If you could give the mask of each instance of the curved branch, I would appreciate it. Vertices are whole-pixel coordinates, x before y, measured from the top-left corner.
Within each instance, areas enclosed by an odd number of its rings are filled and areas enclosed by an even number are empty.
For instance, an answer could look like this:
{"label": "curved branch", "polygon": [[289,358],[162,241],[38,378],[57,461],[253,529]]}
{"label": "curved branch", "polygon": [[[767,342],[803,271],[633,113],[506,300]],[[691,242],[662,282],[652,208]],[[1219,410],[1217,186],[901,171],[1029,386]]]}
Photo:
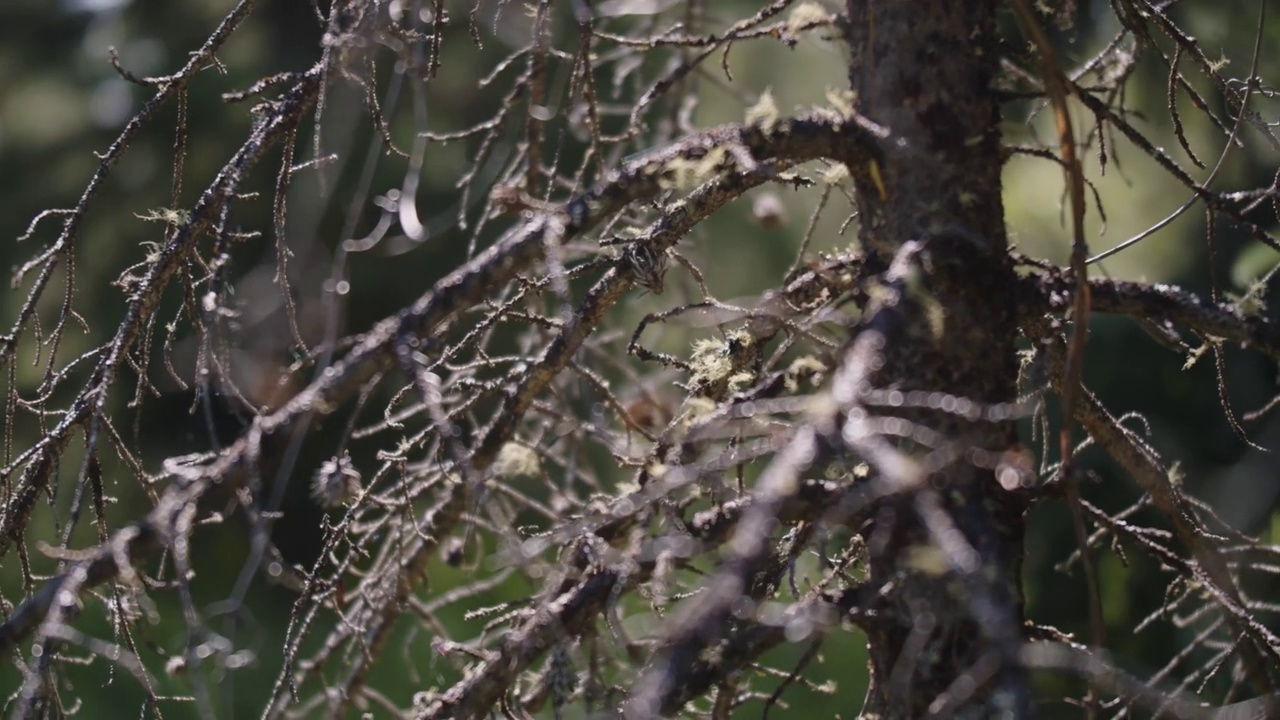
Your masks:
{"label": "curved branch", "polygon": [[[1177,537],[1195,559],[1196,579],[1217,602],[1236,636],[1241,638],[1240,649],[1251,682],[1261,694],[1269,697],[1276,692],[1275,668],[1280,668],[1280,638],[1252,617],[1245,604],[1227,563],[1198,519],[1194,509],[1170,479],[1169,473],[1152,451],[1114,418],[1090,391],[1082,387],[1081,401],[1075,408],[1075,418],[1095,441],[1133,477],[1172,526]],[[1065,368],[1065,350],[1061,341],[1055,339],[1048,341],[1048,360],[1050,380],[1057,392],[1062,392]]]}
{"label": "curved branch", "polygon": [[[70,577],[85,577],[76,587],[78,593],[121,574],[114,549],[122,537],[155,526],[154,541],[129,545],[128,559],[135,564],[170,541],[167,521],[175,507],[187,507],[215,488],[236,488],[244,479],[231,471],[256,461],[257,438],[292,431],[301,423],[336,411],[376,374],[392,368],[399,343],[417,342],[543,258],[548,243],[569,240],[635,201],[652,197],[675,180],[680,162],[700,161],[719,151],[733,160],[724,170],[737,173],[737,194],[772,172],[760,164],[770,161],[802,162],[823,157],[872,159],[879,154],[879,138],[852,119],[824,111],[763,125],[728,125],[695,134],[626,163],[591,190],[546,214],[526,214],[526,221],[479,255],[450,273],[412,305],[375,325],[348,353],[276,412],[257,418],[246,435],[223,451],[215,462],[196,471],[165,492],[157,508],[139,522],[117,533],[110,542],[89,550],[70,569],[47,584],[62,585]],[[305,74],[280,105],[290,110],[263,124],[204,195],[188,221],[168,246],[132,300],[129,315],[112,345],[114,350],[100,365],[91,388],[105,388],[116,364],[158,302],[159,290],[196,234],[215,216],[230,177],[238,177],[291,127],[287,121],[296,119],[316,99],[319,66]],[[0,656],[7,656],[47,618],[56,591],[46,589],[27,602],[0,629]],[[20,536],[18,519],[29,513],[41,483],[26,477],[45,464],[34,459],[3,519],[0,552]],[[459,482],[432,511],[431,541],[420,539],[426,552],[446,533],[460,512],[468,484]],[[55,442],[65,443],[74,424],[85,421],[94,406],[89,392],[25,459],[37,452],[51,453]],[[471,470],[482,472],[493,459],[486,454],[471,458]],[[698,215],[680,206],[675,226]],[[707,204],[711,209],[737,195],[723,193]],[[613,279],[602,285],[615,300],[618,290]],[[421,560],[427,553],[410,551],[408,556]],[[417,575],[405,567],[410,579]]]}
{"label": "curved branch", "polygon": [[[1202,335],[1232,342],[1246,348],[1253,348],[1274,359],[1280,359],[1280,324],[1258,315],[1246,315],[1235,304],[1213,301],[1177,286],[1163,284],[1155,285],[1093,277],[1090,281],[1094,309],[1099,312],[1120,314],[1158,323],[1169,322],[1186,327]],[[1032,327],[1046,314],[1064,312],[1071,307],[1070,296],[1075,280],[1064,272],[1054,270],[1022,277],[1018,281],[1019,321],[1024,328]]]}

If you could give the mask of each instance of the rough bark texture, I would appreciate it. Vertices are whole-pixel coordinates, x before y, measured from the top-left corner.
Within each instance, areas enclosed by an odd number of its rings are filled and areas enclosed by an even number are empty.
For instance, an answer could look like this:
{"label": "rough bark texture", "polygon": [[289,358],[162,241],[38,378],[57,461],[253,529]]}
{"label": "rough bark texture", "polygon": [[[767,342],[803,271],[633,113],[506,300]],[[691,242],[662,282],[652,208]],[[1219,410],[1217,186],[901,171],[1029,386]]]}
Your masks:
{"label": "rough bark texture", "polygon": [[[1017,372],[1014,275],[1007,253],[1000,182],[999,109],[990,85],[997,61],[994,3],[849,0],[848,42],[853,51],[850,74],[856,112],[891,133],[879,167],[851,167],[858,191],[862,243],[887,262],[907,240],[923,241],[917,287],[899,309],[906,317],[883,348],[883,364],[871,380],[875,387],[940,392],[982,403],[1010,402],[1016,397]],[[964,540],[952,535],[950,544],[978,560],[959,581],[918,556],[938,535],[925,521],[931,508],[910,497],[885,505],[869,534],[870,586],[882,594],[883,608],[867,623],[873,679],[864,713],[890,717],[922,717],[948,703],[966,707],[957,716],[992,717],[1004,710],[1025,718],[1033,712],[1024,677],[1007,653],[1021,630],[1009,619],[1022,617],[1020,579],[1025,502],[996,483],[990,463],[1018,443],[1013,423],[973,421],[953,412],[881,409],[941,433],[969,449],[931,479],[935,511],[945,511]]]}

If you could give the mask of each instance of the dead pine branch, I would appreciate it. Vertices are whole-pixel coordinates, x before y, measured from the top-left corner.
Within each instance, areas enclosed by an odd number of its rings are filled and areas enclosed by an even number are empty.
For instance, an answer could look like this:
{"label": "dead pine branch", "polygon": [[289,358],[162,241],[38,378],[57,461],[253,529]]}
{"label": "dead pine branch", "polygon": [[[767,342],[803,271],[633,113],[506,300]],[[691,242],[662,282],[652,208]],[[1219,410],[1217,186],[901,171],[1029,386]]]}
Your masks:
{"label": "dead pine branch", "polygon": [[[1270,307],[1277,194],[1266,8],[1249,27],[1208,24],[1201,4],[1121,0],[1103,8],[997,0],[956,3],[821,1],[332,2],[292,9],[242,1],[202,32],[208,9],[178,0],[163,10],[48,9],[44,22],[91,16],[93,32],[17,39],[18,56],[41,59],[13,77],[31,113],[84,80],[65,63],[106,29],[120,34],[90,106],[96,124],[120,128],[70,192],[46,148],[84,149],[91,133],[72,124],[19,122],[0,93],[0,162],[47,183],[0,184],[24,216],[12,222],[10,329],[0,339],[5,387],[0,503],[0,684],[9,716],[388,717],[1077,717],[1269,718],[1280,681],[1276,494],[1268,488],[1280,327]],[[1163,220],[1145,214],[1163,182],[1192,198]],[[1086,188],[1100,224],[1150,228],[1126,240],[1094,239]],[[113,85],[142,91],[135,113],[110,114]],[[1202,228],[1184,210],[1205,204]]]}

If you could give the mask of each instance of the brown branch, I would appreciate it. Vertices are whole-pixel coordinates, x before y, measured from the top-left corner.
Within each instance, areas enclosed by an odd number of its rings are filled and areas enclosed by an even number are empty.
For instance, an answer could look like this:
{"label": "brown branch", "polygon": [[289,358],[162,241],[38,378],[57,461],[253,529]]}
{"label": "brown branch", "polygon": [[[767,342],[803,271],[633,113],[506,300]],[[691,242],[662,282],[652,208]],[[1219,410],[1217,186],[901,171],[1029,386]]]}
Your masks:
{"label": "brown branch", "polygon": [[[117,533],[110,544],[86,551],[81,559],[49,585],[67,582],[68,577],[85,577],[79,591],[114,578],[122,570],[112,558],[121,539],[153,526],[155,542],[139,543],[128,559],[135,564],[170,540],[173,512],[198,500],[215,487],[230,489],[239,483],[229,471],[255,462],[261,437],[289,433],[314,417],[333,413],[374,375],[392,368],[397,344],[424,337],[454,316],[484,299],[523,269],[542,259],[547,242],[563,242],[603,220],[631,202],[657,194],[674,175],[673,162],[701,158],[722,147],[737,147],[758,164],[771,160],[801,162],[823,156],[871,157],[878,153],[876,137],[852,121],[827,111],[773,123],[769,127],[730,125],[702,132],[625,164],[588,192],[561,206],[557,213],[534,216],[442,280],[414,304],[380,323],[362,337],[355,347],[275,413],[259,417],[245,436],[220,454],[218,460],[165,492],[157,508],[140,522]],[[319,71],[314,67],[286,96],[280,106],[288,110],[262,126],[205,193],[189,219],[148,274],[112,347],[114,351],[100,364],[93,387],[107,387],[113,368],[158,300],[158,290],[173,271],[175,261],[225,198],[225,190],[274,142],[285,135],[315,96]],[[0,655],[7,655],[48,616],[52,594],[43,591],[20,609],[0,630]],[[431,513],[432,538],[442,538],[460,514],[468,485],[459,482]],[[41,451],[53,456],[54,441],[66,442],[70,427],[87,417],[93,407],[88,394],[61,423],[19,462]],[[27,481],[26,505],[14,500],[5,516],[6,542],[16,540],[13,508],[30,510],[37,484]],[[426,552],[435,545],[418,537],[423,546],[409,552],[408,579],[419,575]],[[472,458],[471,469],[482,472],[492,457]],[[742,168],[746,179],[761,168]],[[725,195],[708,204],[723,203],[731,196]],[[33,461],[28,470],[41,467],[44,463]],[[359,674],[348,677],[357,686]]]}
{"label": "brown branch", "polygon": [[[1152,503],[1172,525],[1176,536],[1196,560],[1197,579],[1217,602],[1236,635],[1241,638],[1240,649],[1251,682],[1261,694],[1268,697],[1275,693],[1276,682],[1270,669],[1280,668],[1279,639],[1249,613],[1227,563],[1195,514],[1195,510],[1170,479],[1169,473],[1152,451],[1109,413],[1092,393],[1084,389],[1075,413],[1076,419],[1095,441],[1133,477],[1150,498]],[[1048,340],[1049,378],[1057,391],[1061,392],[1064,379],[1064,350],[1059,340]]]}
{"label": "brown branch", "polygon": [[[1236,304],[1212,301],[1174,285],[1157,285],[1100,278],[1090,279],[1094,309],[1099,312],[1127,315],[1136,319],[1162,323],[1168,322],[1185,327],[1201,335],[1234,343],[1244,348],[1252,348],[1274,359],[1280,359],[1280,325],[1260,315],[1244,314]],[[1047,271],[1024,276],[1018,280],[1020,325],[1033,328],[1045,315],[1061,313],[1069,308],[1073,279],[1062,271]]]}
{"label": "brown branch", "polygon": [[54,459],[61,455],[74,428],[88,421],[93,425],[89,432],[91,447],[96,437],[96,428],[116,373],[138,336],[151,320],[164,289],[202,233],[213,226],[226,203],[230,201],[241,178],[274,146],[292,134],[302,116],[314,103],[319,85],[320,65],[310,70],[278,101],[273,111],[257,128],[221,170],[215,179],[203,193],[186,220],[174,233],[148,268],[146,275],[129,299],[124,318],[81,393],[57,424],[7,468],[6,473],[26,463],[26,467],[0,517],[0,558],[6,555],[12,543],[20,541],[27,520],[39,495],[47,485]]}

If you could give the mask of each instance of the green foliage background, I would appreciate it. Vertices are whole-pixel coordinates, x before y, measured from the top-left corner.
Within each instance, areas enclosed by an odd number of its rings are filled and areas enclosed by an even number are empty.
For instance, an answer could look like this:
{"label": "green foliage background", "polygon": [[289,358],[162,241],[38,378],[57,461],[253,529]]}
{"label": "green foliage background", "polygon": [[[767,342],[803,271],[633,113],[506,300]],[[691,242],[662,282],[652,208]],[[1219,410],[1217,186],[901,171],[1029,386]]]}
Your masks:
{"label": "green foliage background", "polygon": [[[120,79],[107,61],[107,46],[118,48],[123,65],[139,75],[162,75],[180,66],[233,4],[227,0],[6,0],[0,13],[0,267],[14,268],[55,238],[56,222],[43,225],[25,243],[14,242],[40,209],[73,206],[98,164],[97,158],[148,95]],[[1276,459],[1236,439],[1219,408],[1213,364],[1207,357],[1190,368],[1127,321],[1099,316],[1090,342],[1086,381],[1116,413],[1140,411],[1150,422],[1155,447],[1180,463],[1188,485],[1243,530],[1280,539]],[[70,359],[112,333],[126,296],[111,284],[123,269],[146,258],[147,243],[161,241],[162,226],[137,217],[168,206],[175,108],[169,105],[146,127],[93,203],[77,242],[74,293],[89,330],[71,332],[59,353]],[[268,74],[306,69],[316,60],[321,31],[306,0],[265,0],[219,56],[226,71],[206,70],[190,91],[190,143],[183,202],[190,204],[249,130],[248,105],[228,105],[219,98]],[[253,717],[278,668],[280,639],[292,604],[288,592],[259,585],[234,626],[223,602],[244,565],[246,534],[224,528],[197,534],[197,603],[215,631],[234,636],[258,658],[248,668],[217,678],[219,717]],[[371,253],[352,259],[352,294],[341,323],[355,333],[413,299],[465,256],[465,235],[447,230],[459,198],[451,183],[470,162],[472,147],[432,146],[418,197],[436,234],[403,254]],[[783,196],[789,216],[782,230],[766,230],[750,222],[748,201],[731,206],[681,244],[721,298],[757,293],[779,281],[796,249],[816,195]],[[1206,250],[1204,213],[1194,209],[1161,233],[1103,266],[1112,276],[1211,287],[1211,267],[1223,292],[1240,292],[1280,259],[1227,227],[1219,228],[1216,256]],[[1163,624],[1135,636],[1129,630],[1164,597],[1157,569],[1135,555],[1099,560],[1110,644],[1121,664],[1145,676],[1181,647],[1180,633]],[[729,55],[736,85],[757,92],[770,87],[781,111],[822,103],[827,89],[844,87],[846,55],[837,45],[808,40],[795,50],[759,42]],[[1031,617],[1088,638],[1085,584],[1078,571],[1054,571],[1075,547],[1065,509],[1057,504],[1033,509],[1027,546],[1027,598]],[[1189,193],[1121,140],[1103,176],[1096,162],[1088,169],[1106,204],[1105,232],[1089,236],[1098,250],[1140,231],[1180,205]],[[1064,263],[1070,243],[1062,222],[1062,172],[1042,159],[1014,158],[1006,167],[1005,194],[1010,233],[1021,251]],[[505,90],[501,81],[478,91],[475,82],[508,48],[490,35],[481,61],[461,30],[445,42],[441,75],[429,88],[429,126],[443,132],[486,118]],[[120,392],[111,399],[117,417],[129,417],[149,471],[167,456],[210,449],[210,428],[192,408],[192,394],[170,383],[136,410]],[[866,684],[865,664],[857,635],[835,637],[805,675],[815,683],[837,682],[835,695],[789,690],[787,717],[854,716]],[[1219,48],[1232,76],[1247,75],[1254,3],[1180,2],[1173,14],[1208,48]],[[433,653],[429,633],[405,619],[402,642],[375,667],[401,705],[416,690],[449,682],[457,673]],[[311,233],[316,248],[333,248],[339,241],[358,161],[341,170],[332,198],[323,203],[316,181],[302,176],[291,194],[293,232]],[[135,683],[99,658],[68,676],[89,717],[138,717],[142,696]],[[274,538],[290,561],[309,564],[320,538],[321,512],[306,496],[306,475],[293,478]],[[327,147],[361,159],[374,135],[356,93],[338,82],[323,121]],[[1167,69],[1145,60],[1130,83],[1128,101],[1141,108],[1153,142],[1184,161],[1165,109]],[[273,259],[269,204],[275,169],[267,163],[249,181],[263,196],[237,206],[236,223],[268,234],[239,256],[241,278]],[[1254,356],[1228,352],[1226,377],[1232,403],[1241,412],[1261,407],[1275,392],[1276,369]],[[1055,37],[1069,64],[1090,58],[1118,29],[1105,2],[1082,3],[1078,27]],[[1231,159],[1219,183],[1246,188],[1268,184],[1280,157],[1256,136]],[[1101,480],[1084,491],[1093,501],[1114,511],[1138,496],[1136,488],[1093,449],[1082,460]],[[188,639],[176,604],[164,605],[143,639],[157,655],[179,652]],[[1005,132],[1010,144],[1053,137],[1046,113],[1024,102],[1009,106]],[[147,512],[147,495],[122,474],[109,487],[113,528]],[[701,126],[742,118],[743,102],[708,80],[696,119]],[[1212,161],[1224,143],[1182,99],[1189,143]],[[21,575],[12,555],[0,566],[0,590],[10,604],[22,600]],[[636,296],[617,316],[618,327],[678,299]],[[77,625],[97,637],[112,636],[103,606],[91,603]],[[470,578],[439,561],[428,575],[435,594]],[[1248,427],[1254,441],[1271,449],[1280,444],[1280,425],[1268,417]],[[400,186],[403,164],[383,158],[373,185],[375,192]],[[339,426],[308,442],[299,469],[315,468]],[[10,325],[30,283],[0,296],[0,329]],[[325,254],[301,259],[299,283],[319,283],[328,269]],[[28,393],[41,379],[28,346],[16,371],[19,388]],[[46,506],[33,527],[49,528],[42,540],[55,544],[66,518]],[[838,216],[826,214],[814,249],[841,246]],[[397,142],[407,146],[414,127],[405,102],[390,118]],[[67,508],[78,462],[66,462],[52,508]],[[489,594],[492,603],[526,596],[533,588],[514,579]],[[190,695],[190,679],[158,673],[161,694]],[[35,423],[6,429],[17,449],[28,447],[42,430]],[[244,422],[228,413],[215,419],[213,434],[225,443]],[[739,18],[760,3],[715,2],[717,14]],[[13,666],[0,667],[0,698],[19,686],[21,677]],[[788,669],[804,649],[795,646],[770,657],[771,665]],[[661,349],[687,353],[689,336],[662,336]],[[1280,79],[1280,57],[1263,56],[1260,76]],[[193,705],[166,703],[167,717],[195,717]],[[1263,46],[1280,48],[1280,26],[1271,23]],[[93,544],[92,528],[84,522],[72,546]],[[1045,716],[1075,716],[1072,708],[1048,704]],[[455,607],[448,622],[479,628]],[[33,553],[36,572],[51,572],[54,563]],[[1274,121],[1278,108],[1263,97],[1258,110]],[[377,213],[366,206],[358,227],[367,231]],[[683,276],[671,292],[689,294],[695,287]],[[1101,231],[1100,216],[1090,207],[1092,229]],[[309,158],[310,137],[303,137],[298,150]],[[1045,679],[1045,689],[1062,689],[1061,681]],[[245,335],[273,331],[266,322]]]}

